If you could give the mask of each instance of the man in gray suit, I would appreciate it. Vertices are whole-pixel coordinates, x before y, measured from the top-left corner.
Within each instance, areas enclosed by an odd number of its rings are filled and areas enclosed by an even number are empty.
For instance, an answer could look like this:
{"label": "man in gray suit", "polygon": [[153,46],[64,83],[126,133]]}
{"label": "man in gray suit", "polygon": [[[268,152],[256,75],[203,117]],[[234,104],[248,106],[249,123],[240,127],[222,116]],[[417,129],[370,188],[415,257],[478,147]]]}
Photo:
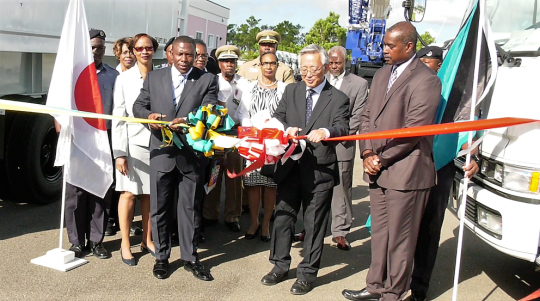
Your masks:
{"label": "man in gray suit", "polygon": [[[383,139],[360,141],[359,145],[365,171],[364,180],[369,183],[372,220],[372,260],[366,281],[367,287],[359,291],[343,290],[343,296],[351,300],[402,300],[408,291],[412,272],[415,249],[421,219],[428,197],[430,188],[435,185],[436,176],[432,153],[433,137],[413,137],[409,138]],[[360,133],[367,133],[395,129],[428,125],[433,123],[440,98],[441,84],[436,74],[432,71],[415,56],[416,42],[416,29],[409,22],[399,22],[388,29],[384,39],[384,55],[388,65],[380,69],[373,79],[369,97],[361,117]]]}
{"label": "man in gray suit", "polygon": [[[334,187],[332,202],[332,218],[331,229],[334,241],[339,249],[344,250],[350,250],[350,245],[346,238],[350,230],[352,222],[352,188],[354,161],[356,146],[356,141],[345,141],[336,145],[336,149],[340,178],[340,184]],[[347,95],[350,100],[350,107],[349,134],[352,135],[356,134],[359,128],[360,120],[360,116],[368,95],[368,83],[365,79],[345,71],[345,67],[347,62],[347,53],[345,48],[341,46],[334,46],[328,51],[329,59],[329,73],[326,74],[326,79],[335,87]]]}
{"label": "man in gray suit", "polygon": [[[213,279],[210,273],[204,269],[198,258],[197,251],[204,191],[204,172],[209,160],[200,153],[196,153],[188,144],[184,134],[177,134],[183,145],[181,149],[175,146],[161,147],[163,139],[160,125],[150,124],[152,134],[150,144],[151,216],[152,236],[155,246],[156,261],[153,270],[154,276],[160,280],[169,277],[168,260],[171,250],[170,224],[172,220],[173,205],[176,196],[178,200],[177,214],[181,259],[185,261],[184,268],[192,273],[196,278],[207,281]],[[189,113],[201,106],[209,104],[217,105],[217,79],[214,75],[193,67],[196,52],[194,40],[187,36],[179,36],[173,43],[173,66],[164,68],[148,73],[139,96],[133,106],[134,117],[156,120],[160,119],[172,122],[171,128],[176,131],[180,131],[180,127],[173,124],[184,123]]]}

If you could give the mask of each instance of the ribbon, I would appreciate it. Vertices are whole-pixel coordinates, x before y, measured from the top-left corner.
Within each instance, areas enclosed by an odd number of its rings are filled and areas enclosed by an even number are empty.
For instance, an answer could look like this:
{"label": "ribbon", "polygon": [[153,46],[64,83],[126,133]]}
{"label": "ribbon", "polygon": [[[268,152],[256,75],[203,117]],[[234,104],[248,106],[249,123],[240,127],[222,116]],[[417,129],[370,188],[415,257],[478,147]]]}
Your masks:
{"label": "ribbon", "polygon": [[[440,124],[390,130],[363,134],[343,136],[324,139],[326,141],[340,141],[363,140],[416,137],[421,136],[429,136],[454,133],[462,132],[483,130],[506,127],[529,123],[535,122],[539,122],[540,120],[521,118],[506,117],[502,118],[499,118],[451,123],[446,123]],[[308,137],[304,135],[305,136],[289,137],[289,139],[305,139]]]}

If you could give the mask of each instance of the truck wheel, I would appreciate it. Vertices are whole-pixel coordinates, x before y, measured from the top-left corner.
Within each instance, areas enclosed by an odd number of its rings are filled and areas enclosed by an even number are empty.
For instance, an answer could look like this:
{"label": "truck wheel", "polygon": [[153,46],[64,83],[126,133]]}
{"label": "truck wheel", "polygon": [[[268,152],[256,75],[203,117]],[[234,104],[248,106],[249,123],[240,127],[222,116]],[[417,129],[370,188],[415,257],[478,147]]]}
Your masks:
{"label": "truck wheel", "polygon": [[15,119],[9,134],[6,154],[8,175],[10,185],[18,200],[28,203],[47,204],[56,201],[60,198],[62,190],[62,168],[54,166],[56,152],[57,136],[54,125],[54,120],[52,116],[38,114],[20,113]]}

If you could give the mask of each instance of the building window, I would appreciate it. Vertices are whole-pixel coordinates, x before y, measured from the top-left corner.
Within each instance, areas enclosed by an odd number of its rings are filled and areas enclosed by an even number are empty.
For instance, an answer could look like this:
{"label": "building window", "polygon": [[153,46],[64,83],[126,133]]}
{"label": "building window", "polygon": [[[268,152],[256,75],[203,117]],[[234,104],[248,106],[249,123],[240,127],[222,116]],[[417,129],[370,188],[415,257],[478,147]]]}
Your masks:
{"label": "building window", "polygon": [[215,48],[219,48],[219,41],[220,37],[218,36],[216,36],[215,43]]}
{"label": "building window", "polygon": [[207,44],[208,48],[214,48],[214,35],[209,34],[208,37],[208,39]]}
{"label": "building window", "polygon": [[196,32],[196,39],[198,39],[202,40],[203,38],[203,33],[201,32]]}

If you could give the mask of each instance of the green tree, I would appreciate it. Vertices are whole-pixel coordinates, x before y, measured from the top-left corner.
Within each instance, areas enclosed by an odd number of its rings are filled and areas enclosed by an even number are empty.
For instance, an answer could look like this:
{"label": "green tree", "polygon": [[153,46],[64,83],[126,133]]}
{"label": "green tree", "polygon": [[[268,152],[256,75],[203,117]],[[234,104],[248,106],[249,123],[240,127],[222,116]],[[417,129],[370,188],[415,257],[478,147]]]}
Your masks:
{"label": "green tree", "polygon": [[237,27],[239,27],[235,24],[228,24],[227,29],[227,36],[226,40],[227,44],[232,44],[234,45],[238,43],[236,43]]}
{"label": "green tree", "polygon": [[330,12],[329,16],[325,19],[320,19],[316,21],[314,25],[310,30],[305,36],[305,44],[317,44],[327,49],[337,45],[341,45],[344,46],[346,37],[347,30],[339,25],[338,21],[340,15],[333,12]]}
{"label": "green tree", "polygon": [[[435,42],[435,38],[428,32],[426,31],[425,33],[421,35],[422,40],[424,41],[426,45],[430,45],[431,43]],[[418,39],[416,47],[417,51],[423,47],[422,43]]]}

